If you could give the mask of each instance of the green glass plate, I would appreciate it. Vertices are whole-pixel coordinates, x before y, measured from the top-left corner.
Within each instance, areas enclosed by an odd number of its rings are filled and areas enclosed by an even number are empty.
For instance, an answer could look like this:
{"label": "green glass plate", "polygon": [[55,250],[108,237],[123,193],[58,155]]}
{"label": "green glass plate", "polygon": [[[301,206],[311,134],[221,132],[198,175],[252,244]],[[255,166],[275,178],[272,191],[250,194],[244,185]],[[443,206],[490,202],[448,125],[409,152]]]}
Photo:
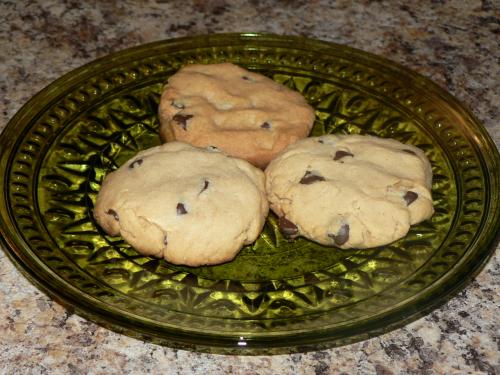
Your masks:
{"label": "green glass plate", "polygon": [[[358,341],[400,327],[430,311],[466,284],[483,266],[491,254],[499,224],[499,152],[480,123],[450,95],[429,80],[387,60],[340,45],[296,37],[249,34],[224,34],[163,41],[130,49],[104,57],[63,76],[32,98],[12,119],[0,137],[0,215],[0,231],[8,256],[31,281],[74,312],[116,331],[161,344],[195,350],[240,354],[279,353],[319,349]],[[163,82],[185,64],[225,62],[229,61],[266,75],[302,93],[316,110],[316,121],[311,135],[330,133],[359,133],[390,137],[422,148],[431,161],[434,175],[433,190],[435,213],[432,219],[411,228],[408,236],[388,246],[362,250],[341,250],[321,246],[303,239],[287,242],[277,230],[276,217],[271,214],[261,235],[253,245],[245,247],[233,262],[217,266],[193,268],[177,266],[138,254],[120,238],[107,236],[93,220],[92,209],[104,175],[142,149],[159,144],[157,106]]]}

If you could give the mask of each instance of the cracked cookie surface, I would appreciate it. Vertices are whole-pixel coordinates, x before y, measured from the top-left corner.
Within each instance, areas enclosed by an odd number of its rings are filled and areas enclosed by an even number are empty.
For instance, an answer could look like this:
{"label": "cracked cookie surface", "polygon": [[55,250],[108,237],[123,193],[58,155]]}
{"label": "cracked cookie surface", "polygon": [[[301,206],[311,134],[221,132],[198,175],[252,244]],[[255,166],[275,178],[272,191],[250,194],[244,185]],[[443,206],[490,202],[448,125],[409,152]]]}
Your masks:
{"label": "cracked cookie surface", "polygon": [[304,139],[290,146],[266,167],[266,189],[271,208],[279,217],[279,228],[287,237],[303,236],[319,243],[344,248],[367,248],[387,244],[405,236],[411,225],[430,218],[434,212],[431,195],[432,175],[431,165],[423,152],[416,147],[393,140],[370,136],[350,135],[328,135]]}
{"label": "cracked cookie surface", "polygon": [[161,97],[159,109],[161,139],[166,142],[176,140],[186,142],[199,147],[216,146],[230,155],[244,159],[259,167],[264,167],[283,149],[288,145],[307,136],[312,127],[315,115],[313,109],[299,93],[260,74],[254,73],[230,63],[203,65],[190,65],[186,66],[170,77]]}
{"label": "cracked cookie surface", "polygon": [[265,194],[264,173],[244,160],[233,158],[213,149],[201,149],[179,142],[173,142],[142,151],[105,177],[94,208],[94,218],[109,235],[120,235],[140,253],[163,258],[172,263],[196,266],[222,263],[233,259],[243,245],[254,242],[262,229],[269,209]]}

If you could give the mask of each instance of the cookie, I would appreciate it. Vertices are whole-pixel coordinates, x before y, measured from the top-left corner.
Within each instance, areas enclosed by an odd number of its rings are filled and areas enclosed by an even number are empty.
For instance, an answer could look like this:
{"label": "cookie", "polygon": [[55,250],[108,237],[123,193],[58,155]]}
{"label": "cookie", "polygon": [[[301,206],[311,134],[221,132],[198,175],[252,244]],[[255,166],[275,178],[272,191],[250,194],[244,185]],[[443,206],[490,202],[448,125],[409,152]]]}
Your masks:
{"label": "cookie", "polygon": [[251,72],[230,63],[205,65],[188,65],[169,78],[168,82],[164,89],[159,106],[160,132],[161,139],[165,142],[176,140],[186,142],[199,147],[215,146],[230,155],[247,160],[255,166],[264,167],[285,147],[307,136],[312,127],[315,116],[314,111],[300,94],[262,75]]}
{"label": "cookie", "polygon": [[432,176],[431,165],[422,151],[416,147],[403,144],[397,141],[370,136],[350,135],[327,135],[302,140],[290,146],[271,162],[265,171],[267,193],[271,208],[279,217],[280,230],[288,237],[303,236],[324,245],[330,245],[342,248],[370,248],[390,243],[406,235],[411,225],[430,218],[433,213],[431,193]]}
{"label": "cookie", "polygon": [[217,264],[232,260],[243,246],[255,241],[262,229],[268,212],[268,205],[265,193],[264,172],[243,160],[233,158],[213,149],[201,149],[177,141],[142,151],[116,170],[105,177],[94,207],[94,216],[98,224],[111,236],[120,235],[141,254],[163,258],[172,263],[193,266]]}

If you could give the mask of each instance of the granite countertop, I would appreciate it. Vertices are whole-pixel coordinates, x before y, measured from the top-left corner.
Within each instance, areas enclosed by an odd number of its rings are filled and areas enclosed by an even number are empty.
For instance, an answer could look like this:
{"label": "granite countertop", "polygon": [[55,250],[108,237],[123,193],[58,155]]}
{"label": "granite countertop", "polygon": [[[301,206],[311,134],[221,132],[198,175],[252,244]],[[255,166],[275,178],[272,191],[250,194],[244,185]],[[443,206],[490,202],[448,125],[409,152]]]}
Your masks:
{"label": "granite countertop", "polygon": [[[498,146],[500,142],[499,48],[500,14],[499,3],[491,0],[475,1],[338,1],[200,0],[150,1],[2,0],[0,4],[0,106],[0,131],[30,97],[59,76],[91,60],[128,47],[156,40],[204,33],[253,31],[306,36],[344,44],[387,57],[432,79],[465,103],[484,124]],[[177,350],[146,343],[109,331],[67,311],[28,282],[0,250],[0,374],[31,373],[150,373],[323,374],[500,374],[499,307],[500,283],[498,250],[475,280],[444,306],[405,327],[376,338],[339,348],[299,354],[255,357],[210,355]]]}

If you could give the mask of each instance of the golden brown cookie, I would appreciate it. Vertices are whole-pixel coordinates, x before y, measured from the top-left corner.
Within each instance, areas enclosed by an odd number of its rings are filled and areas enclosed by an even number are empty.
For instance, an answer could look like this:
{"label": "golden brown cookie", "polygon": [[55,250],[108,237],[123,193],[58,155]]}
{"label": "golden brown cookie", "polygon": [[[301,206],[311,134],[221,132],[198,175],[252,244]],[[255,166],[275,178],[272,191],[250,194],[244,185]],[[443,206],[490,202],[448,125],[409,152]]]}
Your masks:
{"label": "golden brown cookie", "polygon": [[308,135],[314,121],[314,111],[300,94],[262,75],[254,73],[229,63],[205,65],[188,65],[169,78],[162,95],[159,110],[161,138],[164,142],[178,140],[200,147],[215,146],[229,155],[244,159],[259,167],[264,167],[285,147]]}

